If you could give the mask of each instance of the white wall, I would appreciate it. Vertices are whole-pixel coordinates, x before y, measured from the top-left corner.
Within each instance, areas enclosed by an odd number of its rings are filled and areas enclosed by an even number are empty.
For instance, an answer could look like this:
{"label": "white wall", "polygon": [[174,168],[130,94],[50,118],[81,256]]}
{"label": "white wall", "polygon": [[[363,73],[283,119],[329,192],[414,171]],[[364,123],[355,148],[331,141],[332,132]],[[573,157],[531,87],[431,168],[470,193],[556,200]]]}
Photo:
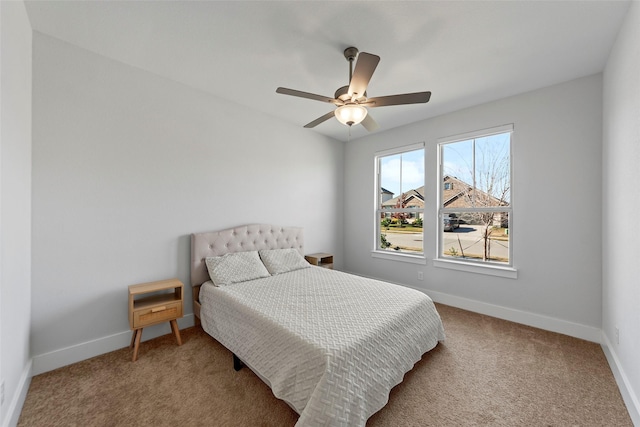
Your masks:
{"label": "white wall", "polygon": [[[128,345],[130,336],[127,312],[127,285],[177,276],[189,285],[189,234],[257,222],[305,227],[306,250],[335,252],[338,265],[342,264],[343,143],[277,120],[166,79],[98,55],[35,32],[34,36],[33,195],[33,263],[32,350],[35,374],[77,360]],[[169,330],[167,325],[144,329],[143,340]],[[185,311],[192,314],[191,291],[188,287]],[[180,323],[186,326],[193,318],[189,316]]]}
{"label": "white wall", "polygon": [[23,2],[2,2],[0,4],[1,51],[0,56],[0,224],[0,376],[5,384],[5,398],[0,411],[0,425],[15,425],[29,385],[31,363],[29,346],[31,289],[31,112],[32,33]]}
{"label": "white wall", "polygon": [[[372,276],[424,290],[437,301],[596,341],[600,340],[601,310],[601,184],[602,75],[594,75],[438,117],[350,142],[346,147],[345,225],[350,237],[345,241],[346,269],[355,273]],[[512,227],[513,262],[518,271],[518,279],[511,279],[463,272],[434,267],[431,261],[436,256],[437,138],[478,130],[510,123],[514,124],[512,159],[513,208]],[[425,216],[427,266],[411,264],[370,257],[373,243],[374,156],[377,151],[422,141],[426,143],[425,153],[427,169]],[[417,271],[424,271],[424,281],[417,280]],[[438,93],[435,87],[431,102],[437,102]]]}
{"label": "white wall", "polygon": [[[640,259],[640,231],[636,219],[640,210],[640,194],[638,190],[640,177],[640,3],[633,1],[609,58],[604,74],[604,84],[603,211],[603,332],[610,362],[617,368],[617,378],[625,400],[636,425],[640,425],[640,284],[638,270],[638,263]],[[621,233],[610,233],[611,225],[616,222],[620,224]],[[616,338],[615,328],[619,328],[619,344]]]}
{"label": "white wall", "polygon": [[[306,227],[307,251],[333,251],[339,268],[419,288],[443,302],[597,341],[602,323],[606,341],[612,342],[614,326],[620,327],[621,344],[611,346],[626,383],[622,385],[627,404],[640,388],[638,322],[639,295],[635,270],[637,231],[626,229],[634,238],[622,243],[602,233],[621,212],[631,217],[638,209],[638,194],[625,186],[638,181],[638,50],[639,6],[633,4],[604,76],[604,151],[602,147],[602,76],[596,75],[442,116],[351,142],[344,149],[342,144],[192,89],[39,34],[34,35],[32,356],[36,373],[128,344],[129,334],[126,313],[126,285],[174,276],[188,283],[189,233],[254,222],[269,222]],[[425,140],[430,181],[436,182],[436,139],[440,137],[514,122],[514,261],[519,273],[515,280],[442,269],[371,258],[374,152]],[[26,357],[7,352],[8,339],[26,348],[26,331],[5,332],[7,311],[13,321],[28,312],[28,283],[8,300],[2,269],[2,319],[2,377],[11,369],[26,370]],[[2,2],[2,91],[2,266],[20,251],[6,255],[5,138],[5,34],[25,33],[24,19],[5,18],[8,2]],[[427,186],[427,212],[435,216],[436,188]],[[169,331],[158,326],[145,331],[145,339]],[[436,221],[425,223],[428,238],[435,233]],[[8,396],[19,388],[15,379],[7,383]],[[426,248],[429,261],[435,256],[435,240]],[[28,245],[25,230],[17,247]],[[417,271],[424,271],[425,281],[417,281]],[[28,111],[20,116],[19,125],[29,118]],[[23,169],[12,173],[28,180]],[[25,156],[27,144],[18,149]]]}

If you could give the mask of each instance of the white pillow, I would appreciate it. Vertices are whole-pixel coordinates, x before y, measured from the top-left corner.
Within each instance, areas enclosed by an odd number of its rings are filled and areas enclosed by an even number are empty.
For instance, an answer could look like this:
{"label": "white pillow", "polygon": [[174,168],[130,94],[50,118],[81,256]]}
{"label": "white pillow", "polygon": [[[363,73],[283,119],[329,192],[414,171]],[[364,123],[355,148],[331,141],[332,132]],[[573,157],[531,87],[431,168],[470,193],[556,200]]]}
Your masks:
{"label": "white pillow", "polygon": [[260,278],[269,277],[269,273],[260,259],[257,251],[250,251],[246,252],[229,253],[218,257],[207,257],[205,261],[210,277],[215,286],[223,286],[231,284]]}
{"label": "white pillow", "polygon": [[270,274],[275,275],[309,267],[311,266],[302,256],[297,249],[291,248],[289,249],[284,249],[262,250],[259,251],[260,257]]}

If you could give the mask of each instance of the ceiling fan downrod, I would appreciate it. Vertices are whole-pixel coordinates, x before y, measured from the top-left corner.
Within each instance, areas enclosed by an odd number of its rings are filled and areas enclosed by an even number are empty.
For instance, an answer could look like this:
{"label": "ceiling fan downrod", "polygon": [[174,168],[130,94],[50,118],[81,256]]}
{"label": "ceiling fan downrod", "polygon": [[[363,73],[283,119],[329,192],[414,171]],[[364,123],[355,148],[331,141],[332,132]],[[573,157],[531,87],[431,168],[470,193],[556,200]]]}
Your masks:
{"label": "ceiling fan downrod", "polygon": [[349,83],[351,83],[351,81],[353,73],[353,64],[356,57],[358,53],[358,49],[354,47],[349,47],[344,50],[344,55],[347,60],[349,63]]}

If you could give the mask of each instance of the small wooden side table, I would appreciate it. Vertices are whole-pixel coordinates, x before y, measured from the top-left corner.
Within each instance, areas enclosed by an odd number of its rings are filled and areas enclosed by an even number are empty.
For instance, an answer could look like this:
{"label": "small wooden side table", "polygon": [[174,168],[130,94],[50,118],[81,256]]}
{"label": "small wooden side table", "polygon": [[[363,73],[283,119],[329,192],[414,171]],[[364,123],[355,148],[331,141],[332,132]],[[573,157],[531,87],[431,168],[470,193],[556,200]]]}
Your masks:
{"label": "small wooden side table", "polygon": [[313,254],[305,255],[305,258],[310,264],[322,267],[324,268],[333,269],[333,255],[328,253],[315,253]]}
{"label": "small wooden side table", "polygon": [[176,319],[183,317],[183,283],[176,279],[158,281],[133,285],[128,286],[129,316],[130,327],[133,332],[130,348],[133,348],[133,362],[137,360],[139,347],[143,328],[168,321],[175,336],[178,346],[182,344],[179,330]]}

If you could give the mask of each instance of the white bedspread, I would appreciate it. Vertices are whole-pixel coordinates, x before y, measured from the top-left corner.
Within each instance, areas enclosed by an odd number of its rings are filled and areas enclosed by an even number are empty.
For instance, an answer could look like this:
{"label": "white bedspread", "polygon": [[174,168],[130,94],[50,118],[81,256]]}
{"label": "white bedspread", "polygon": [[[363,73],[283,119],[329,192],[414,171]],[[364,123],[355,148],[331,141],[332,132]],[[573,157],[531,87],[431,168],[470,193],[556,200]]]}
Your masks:
{"label": "white bedspread", "polygon": [[301,415],[295,426],[364,426],[368,418],[387,403],[390,391],[424,354],[444,339],[444,330],[439,316],[431,299],[420,291],[317,267],[313,267],[218,288],[208,281],[201,288],[200,299],[202,304],[201,319],[204,330],[239,357],[270,385],[275,396],[289,403]]}

